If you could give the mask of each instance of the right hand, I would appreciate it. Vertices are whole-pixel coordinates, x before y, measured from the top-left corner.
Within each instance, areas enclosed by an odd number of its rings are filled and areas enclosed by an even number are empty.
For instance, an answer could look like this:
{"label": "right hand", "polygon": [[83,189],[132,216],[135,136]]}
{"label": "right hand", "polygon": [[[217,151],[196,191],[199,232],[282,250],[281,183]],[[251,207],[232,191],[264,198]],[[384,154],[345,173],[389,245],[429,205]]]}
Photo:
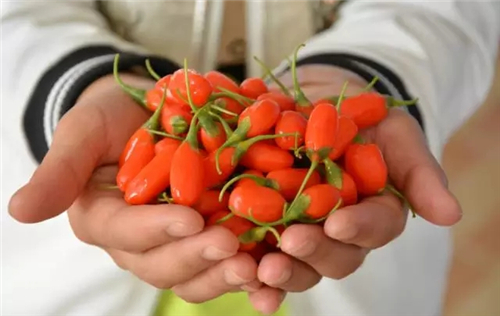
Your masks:
{"label": "right hand", "polygon": [[[257,264],[249,254],[237,253],[239,243],[236,237],[228,230],[222,227],[211,227],[205,230],[203,218],[195,210],[177,205],[161,205],[129,206],[125,202],[120,191],[102,190],[98,185],[114,183],[118,168],[117,161],[129,137],[147,118],[147,114],[120,90],[111,77],[105,77],[92,84],[82,95],[75,106],[63,116],[54,135],[54,140],[45,158],[28,183],[15,193],[9,204],[9,212],[17,220],[24,223],[34,223],[43,221],[58,215],[67,210],[71,226],[76,236],[84,242],[104,249],[121,268],[128,270],[144,281],[158,288],[171,289],[180,297],[189,302],[204,302],[231,291],[256,290],[261,286],[256,277]],[[122,75],[123,79],[132,85],[146,88],[152,86],[154,82],[130,75]]]}

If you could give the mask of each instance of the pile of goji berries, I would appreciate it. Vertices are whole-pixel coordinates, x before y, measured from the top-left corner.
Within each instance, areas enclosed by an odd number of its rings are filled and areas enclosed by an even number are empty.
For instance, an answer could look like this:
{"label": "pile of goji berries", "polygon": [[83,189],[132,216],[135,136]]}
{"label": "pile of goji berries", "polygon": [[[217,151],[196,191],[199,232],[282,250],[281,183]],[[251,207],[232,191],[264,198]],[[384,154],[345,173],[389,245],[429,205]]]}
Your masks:
{"label": "pile of goji berries", "polygon": [[239,84],[220,72],[211,71],[203,75],[186,67],[160,79],[147,62],[147,68],[157,81],[155,87],[147,91],[128,86],[121,81],[117,73],[118,55],[115,60],[115,77],[122,88],[137,102],[152,112],[151,118],[131,136],[119,160],[119,170],[116,180],[126,202],[133,205],[167,203],[189,206],[198,211],[205,219],[207,225],[224,225],[240,239],[240,250],[250,252],[258,261],[265,253],[279,249],[280,232],[293,223],[320,223],[340,207],[356,204],[360,199],[390,190],[404,198],[388,184],[388,171],[382,153],[376,144],[365,142],[358,134],[361,130],[377,125],[387,116],[389,107],[410,104],[368,90],[357,95],[346,97],[342,94],[311,103],[299,88],[295,70],[296,51],[291,66],[295,84],[293,96],[260,61],[256,59],[281,89],[271,91],[261,78],[249,78]]}

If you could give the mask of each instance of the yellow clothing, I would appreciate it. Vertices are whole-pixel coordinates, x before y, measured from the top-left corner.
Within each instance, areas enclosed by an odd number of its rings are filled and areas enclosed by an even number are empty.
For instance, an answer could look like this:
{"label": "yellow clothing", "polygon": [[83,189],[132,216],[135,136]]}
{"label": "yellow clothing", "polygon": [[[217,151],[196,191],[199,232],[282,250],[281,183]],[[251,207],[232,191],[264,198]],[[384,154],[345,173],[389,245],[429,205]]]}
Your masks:
{"label": "yellow clothing", "polygon": [[[213,300],[200,304],[193,304],[187,303],[170,291],[164,291],[161,295],[154,316],[261,316],[262,314],[255,310],[251,305],[248,299],[247,293],[243,292],[237,293],[230,293]],[[284,305],[272,316],[284,316],[288,315],[286,306]]]}

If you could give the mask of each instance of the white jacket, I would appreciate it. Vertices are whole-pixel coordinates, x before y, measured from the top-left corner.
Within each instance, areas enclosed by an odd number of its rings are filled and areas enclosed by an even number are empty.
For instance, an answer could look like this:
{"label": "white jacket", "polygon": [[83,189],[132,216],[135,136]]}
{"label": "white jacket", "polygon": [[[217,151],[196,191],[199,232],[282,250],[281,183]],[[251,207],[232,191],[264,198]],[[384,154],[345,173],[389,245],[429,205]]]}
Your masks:
{"label": "white jacket", "polygon": [[[11,193],[26,181],[37,165],[31,156],[40,161],[50,144],[51,134],[61,115],[71,107],[75,99],[87,84],[111,71],[114,52],[128,52],[123,59],[123,69],[144,62],[145,56],[155,56],[154,65],[163,73],[173,71],[186,55],[192,61],[190,65],[204,71],[215,67],[215,46],[219,40],[221,8],[218,0],[207,6],[205,1],[129,1],[101,2],[68,0],[56,2],[14,1],[2,3],[1,23],[2,31],[2,237],[2,315],[147,315],[154,305],[158,291],[117,268],[104,252],[80,243],[72,234],[65,215],[37,225],[20,225],[7,215],[6,205]],[[411,113],[420,118],[434,154],[440,159],[442,149],[448,138],[481,104],[491,84],[500,33],[500,3],[496,1],[400,1],[350,1],[343,6],[340,19],[333,27],[315,36],[307,1],[248,1],[248,54],[263,57],[266,63],[274,66],[298,44],[312,36],[300,54],[301,64],[314,63],[334,64],[354,71],[368,79],[377,74],[381,79],[377,87],[381,91],[402,97],[419,96],[419,111]],[[450,255],[449,231],[429,224],[420,219],[410,219],[404,234],[391,244],[372,252],[359,271],[342,281],[323,280],[318,286],[304,293],[288,295],[293,315],[329,316],[334,315],[434,316],[440,314]],[[258,68],[250,64],[250,75],[257,75]],[[276,71],[287,68],[284,63]]]}

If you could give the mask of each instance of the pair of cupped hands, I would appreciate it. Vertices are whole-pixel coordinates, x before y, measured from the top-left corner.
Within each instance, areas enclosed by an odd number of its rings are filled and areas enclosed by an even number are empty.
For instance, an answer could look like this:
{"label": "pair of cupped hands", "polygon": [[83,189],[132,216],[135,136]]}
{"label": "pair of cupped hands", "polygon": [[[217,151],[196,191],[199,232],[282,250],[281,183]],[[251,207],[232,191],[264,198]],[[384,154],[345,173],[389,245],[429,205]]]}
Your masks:
{"label": "pair of cupped hands", "polygon": [[[299,224],[290,226],[282,235],[282,253],[267,254],[258,265],[248,253],[237,253],[239,242],[230,231],[222,227],[204,227],[203,218],[195,210],[177,205],[157,205],[131,206],[126,204],[120,192],[100,189],[98,185],[114,183],[119,155],[130,136],[147,118],[147,113],[125,95],[111,77],[104,77],[93,84],[82,94],[77,103],[60,121],[47,155],[28,183],[12,197],[9,207],[10,214],[20,222],[34,223],[46,220],[67,211],[71,226],[77,238],[84,242],[101,248],[109,254],[119,267],[129,271],[144,281],[158,288],[170,289],[187,302],[205,302],[229,292],[246,291],[254,308],[263,313],[270,314],[279,308],[287,292],[302,292],[314,286],[323,278],[341,279],[356,271],[370,251],[388,244],[402,233],[407,222],[408,212],[397,197],[387,194],[364,199],[359,204],[339,209],[326,220],[324,226]],[[414,118],[401,109],[393,108],[381,124],[364,132],[365,139],[378,144],[386,160],[391,181],[408,199],[417,214],[433,224],[447,226],[452,225],[461,219],[460,206],[448,189],[445,174],[428,149],[422,130]],[[356,94],[366,88],[367,82],[349,72],[329,66],[305,66],[298,69],[302,89],[311,101],[340,92],[344,82],[348,80],[346,95]],[[150,80],[130,74],[122,74],[123,79],[129,84],[146,88],[155,84]],[[290,75],[281,77],[286,86],[292,87]]]}

